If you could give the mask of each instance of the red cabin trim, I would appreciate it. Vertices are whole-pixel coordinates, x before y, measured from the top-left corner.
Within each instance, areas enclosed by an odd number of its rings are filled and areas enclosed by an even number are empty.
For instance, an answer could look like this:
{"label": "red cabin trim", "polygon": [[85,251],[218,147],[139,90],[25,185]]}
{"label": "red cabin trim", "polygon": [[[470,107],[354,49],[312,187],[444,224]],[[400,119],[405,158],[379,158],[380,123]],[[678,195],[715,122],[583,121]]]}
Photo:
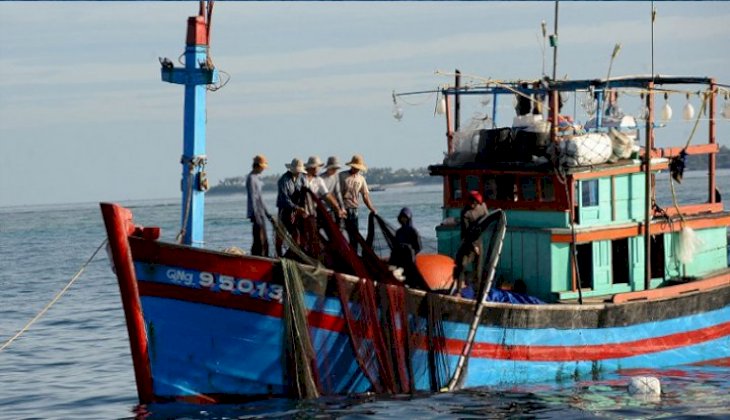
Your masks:
{"label": "red cabin trim", "polygon": [[[575,173],[571,175],[575,180],[592,179],[610,176],[644,172],[643,165],[640,166],[629,166],[601,169],[597,169],[586,172]],[[653,162],[651,166],[652,171],[664,170],[668,169],[668,162]]]}
{"label": "red cabin trim", "polygon": [[[679,210],[683,216],[692,215],[703,213],[720,213],[724,210],[723,203],[704,203],[702,204],[698,204],[679,206]],[[675,207],[669,207],[665,209],[667,214],[671,216],[675,216],[679,213]]]}
{"label": "red cabin trim", "polygon": [[[644,233],[643,224],[638,223],[633,225],[609,228],[597,229],[588,231],[576,232],[576,243],[585,243],[595,241],[620,239],[630,237],[638,236]],[[684,226],[690,227],[694,229],[699,229],[726,226],[730,226],[730,213],[723,216],[703,219],[689,220],[685,221]],[[679,220],[675,220],[673,226],[658,219],[652,223],[650,229],[650,235],[675,232],[680,231],[683,227]],[[550,236],[553,243],[569,243],[573,240],[571,233],[555,233]]]}
{"label": "red cabin trim", "polygon": [[[707,154],[713,155],[719,151],[719,146],[716,144],[702,144],[698,145],[691,145],[686,148],[682,147],[671,147],[652,150],[652,157],[662,157],[669,158],[677,156],[684,150],[688,155]],[[653,169],[657,166],[653,164]]]}

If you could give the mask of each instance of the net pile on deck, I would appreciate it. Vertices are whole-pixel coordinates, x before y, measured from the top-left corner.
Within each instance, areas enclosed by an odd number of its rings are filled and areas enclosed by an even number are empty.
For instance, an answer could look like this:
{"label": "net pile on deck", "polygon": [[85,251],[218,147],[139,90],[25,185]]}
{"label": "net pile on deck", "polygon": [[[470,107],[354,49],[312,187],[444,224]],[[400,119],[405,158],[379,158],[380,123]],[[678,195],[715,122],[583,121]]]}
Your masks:
{"label": "net pile on deck", "polygon": [[[292,254],[307,263],[318,262],[336,272],[330,277],[324,271],[306,272],[300,270],[295,263],[283,262],[282,267],[287,297],[284,301],[285,325],[285,353],[287,365],[286,383],[292,397],[305,398],[334,393],[331,383],[343,353],[322,348],[333,343],[331,337],[322,337],[327,333],[308,325],[309,314],[304,303],[303,277],[318,277],[307,281],[323,284],[322,292],[328,289],[335,292],[339,298],[351,353],[359,368],[359,375],[368,381],[372,392],[394,394],[415,392],[417,381],[428,379],[428,389],[439,391],[448,383],[450,372],[445,357],[445,343],[439,298],[429,294],[418,296],[409,293],[404,284],[396,279],[386,263],[360,235],[356,238],[362,253],[356,253],[321,201],[307,190],[307,198],[313,200],[317,214],[306,223],[300,246],[288,240]],[[314,310],[319,312],[324,302],[324,296],[318,296]],[[338,355],[336,361],[316,356],[320,354]],[[358,277],[357,281],[345,277],[343,273]],[[353,388],[358,379],[352,378]],[[419,383],[419,388],[424,388],[426,384]]]}

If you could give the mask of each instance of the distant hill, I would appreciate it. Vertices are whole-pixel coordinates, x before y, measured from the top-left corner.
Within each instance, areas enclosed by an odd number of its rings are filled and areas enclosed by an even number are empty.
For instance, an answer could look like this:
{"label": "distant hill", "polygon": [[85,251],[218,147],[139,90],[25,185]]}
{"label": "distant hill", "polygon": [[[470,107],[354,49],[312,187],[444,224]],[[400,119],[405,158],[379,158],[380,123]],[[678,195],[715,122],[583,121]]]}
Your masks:
{"label": "distant hill", "polygon": [[[418,185],[427,184],[434,184],[442,182],[441,177],[429,175],[427,168],[407,169],[393,169],[389,167],[383,168],[369,168],[366,177],[369,185],[383,187],[390,184],[411,183]],[[218,184],[210,188],[207,194],[218,195],[241,193],[245,193],[245,176],[221,179]],[[686,170],[707,170],[708,155],[691,155],[687,157]],[[730,148],[721,145],[717,155],[716,165],[718,169],[730,168]],[[262,176],[265,191],[275,191],[278,180],[281,174],[272,174]]]}
{"label": "distant hill", "polygon": [[[369,185],[383,187],[390,184],[407,183],[412,183],[417,185],[428,184],[433,184],[442,182],[441,177],[431,177],[428,172],[428,168],[406,169],[398,169],[394,170],[389,167],[384,168],[369,168],[365,175]],[[223,195],[239,193],[245,193],[245,176],[240,176],[222,179],[216,184],[206,193],[214,195]],[[277,182],[281,174],[262,175],[265,191],[276,191],[277,186]]]}
{"label": "distant hill", "polygon": [[[686,166],[686,170],[706,170],[707,168],[709,155],[691,155],[687,157]],[[721,145],[719,151],[716,157],[716,168],[721,169],[730,168],[730,148]]]}

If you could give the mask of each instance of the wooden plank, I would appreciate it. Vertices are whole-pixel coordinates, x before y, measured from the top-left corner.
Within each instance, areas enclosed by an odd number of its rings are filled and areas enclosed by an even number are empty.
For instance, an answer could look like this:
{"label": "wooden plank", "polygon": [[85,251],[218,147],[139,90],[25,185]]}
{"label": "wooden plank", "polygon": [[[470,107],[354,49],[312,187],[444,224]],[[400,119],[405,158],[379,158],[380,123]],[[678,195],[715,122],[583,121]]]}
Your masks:
{"label": "wooden plank", "polygon": [[[697,145],[691,145],[686,148],[686,152],[688,155],[711,154],[718,153],[720,147],[716,144],[699,144]],[[669,158],[679,156],[680,154],[685,148],[681,147],[671,147],[667,148],[656,149],[652,151],[652,157],[660,157]],[[651,166],[654,170],[654,165]]]}
{"label": "wooden plank", "polygon": [[655,289],[618,294],[613,297],[612,302],[616,304],[637,301],[667,299],[690,293],[695,293],[721,287],[726,287],[730,285],[730,270],[726,270],[716,275],[703,280],[694,281],[678,285]]}

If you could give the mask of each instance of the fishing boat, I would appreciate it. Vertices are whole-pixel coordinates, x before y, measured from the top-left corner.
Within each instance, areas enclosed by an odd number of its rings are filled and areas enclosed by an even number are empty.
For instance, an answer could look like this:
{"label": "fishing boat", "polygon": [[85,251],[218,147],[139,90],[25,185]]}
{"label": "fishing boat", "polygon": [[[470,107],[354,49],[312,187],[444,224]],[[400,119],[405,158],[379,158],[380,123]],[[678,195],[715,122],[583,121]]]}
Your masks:
{"label": "fishing boat", "polygon": [[[330,218],[320,218],[321,250],[315,256],[286,237],[292,252],[284,258],[265,258],[207,249],[202,246],[205,188],[205,87],[218,81],[217,70],[206,56],[211,7],[202,3],[199,14],[188,19],[184,69],[162,59],[162,80],[185,85],[185,126],[182,165],[182,230],[179,243],[160,242],[160,228],[137,225],[130,210],[113,203],[101,203],[111,256],[122,298],[140,404],[168,402],[225,403],[272,397],[308,398],[323,395],[436,392],[479,386],[502,386],[532,382],[573,381],[618,372],[691,364],[730,364],[730,271],[727,259],[727,228],[730,218],[716,192],[714,155],[718,150],[715,126],[717,96],[728,87],[706,77],[636,76],[590,80],[487,81],[480,86],[445,86],[440,88],[446,116],[448,157],[430,168],[431,175],[443,177],[443,223],[437,227],[438,254],[418,255],[412,265],[393,270],[365,237],[356,251]],[[656,94],[690,89],[700,92],[708,125],[708,142],[680,148],[659,148],[661,131],[654,119]],[[680,172],[683,155],[709,154],[707,201],[662,209],[652,200],[658,171]],[[466,95],[488,95],[494,107],[493,124],[464,137],[458,127],[458,101]],[[597,110],[593,124],[563,126],[559,106],[562,93],[588,94]],[[645,125],[604,112],[615,92],[639,91],[647,107]],[[461,231],[458,220],[472,190],[480,193],[491,212],[477,222],[477,230]],[[510,126],[496,126],[498,98],[518,98],[518,112]],[[483,248],[470,265],[458,261],[476,240]],[[471,276],[472,296],[457,287],[462,276]],[[476,146],[465,152],[457,140],[464,138]],[[534,109],[537,103],[547,104],[547,110]],[[382,235],[390,239],[387,227],[381,227]],[[454,266],[463,270],[454,280]]]}

